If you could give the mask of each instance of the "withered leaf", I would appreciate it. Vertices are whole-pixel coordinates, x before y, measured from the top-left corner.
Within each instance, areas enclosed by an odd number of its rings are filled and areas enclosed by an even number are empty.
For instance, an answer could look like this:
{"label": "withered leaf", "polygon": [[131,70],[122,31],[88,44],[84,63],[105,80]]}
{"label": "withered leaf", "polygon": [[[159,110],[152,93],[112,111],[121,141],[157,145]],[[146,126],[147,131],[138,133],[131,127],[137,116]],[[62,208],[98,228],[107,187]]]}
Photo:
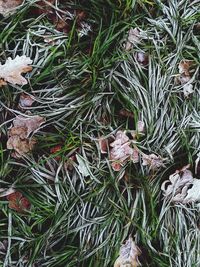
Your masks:
{"label": "withered leaf", "polygon": [[129,31],[127,41],[125,45],[125,50],[127,50],[127,51],[131,49],[135,43],[136,44],[139,43],[141,39],[140,36],[140,29],[136,28],[131,28]]}
{"label": "withered leaf", "polygon": [[31,204],[30,203],[27,198],[26,198],[19,192],[15,192],[7,196],[7,200],[9,201],[9,208],[14,210],[20,213],[23,213],[29,209],[30,209]]}
{"label": "withered leaf", "polygon": [[1,0],[0,3],[0,14],[4,15],[2,16],[7,16],[8,14],[13,12],[15,9],[17,7],[22,4],[23,0]]}
{"label": "withered leaf", "polygon": [[165,198],[170,198],[172,202],[182,203],[185,204],[193,202],[199,202],[200,200],[200,180],[195,178],[193,178],[192,172],[187,169],[191,166],[189,165],[188,165],[181,169],[182,170],[177,170],[176,172],[169,176],[169,180],[163,182],[161,189]]}
{"label": "withered leaf", "polygon": [[37,130],[38,130],[39,126],[45,122],[45,118],[39,116],[25,117],[20,115],[16,117],[16,118],[13,122],[13,126],[9,131],[9,138],[7,142],[7,148],[11,150],[14,150],[13,156],[16,158],[20,158],[31,151],[36,143],[36,139],[34,138],[29,138],[29,135],[33,132]]}
{"label": "withered leaf", "polygon": [[36,139],[35,138],[27,139],[29,138],[23,139],[22,140],[19,136],[15,135],[9,138],[7,142],[7,148],[15,151],[14,157],[19,158],[24,155],[30,152],[33,148],[36,143]]}
{"label": "withered leaf", "polygon": [[130,141],[127,135],[122,131],[118,131],[116,134],[115,139],[115,141],[110,144],[111,149],[110,150],[110,160],[113,161],[112,164],[112,166],[115,171],[119,171],[126,161],[126,160],[130,159],[131,160],[135,163],[139,161],[139,156],[137,152],[134,148],[130,147],[131,142]]}
{"label": "withered leaf", "polygon": [[159,169],[159,168],[164,166],[163,160],[164,162],[165,158],[164,160],[161,156],[154,155],[156,154],[152,154],[146,155],[148,154],[143,154],[142,157],[143,162],[142,163],[143,166],[148,166],[150,170],[151,169],[154,170]]}
{"label": "withered leaf", "polygon": [[119,256],[115,262],[114,267],[135,267],[139,266],[139,264],[138,257],[141,253],[139,249],[136,245],[132,238],[130,236],[129,239],[122,245],[120,249]]}
{"label": "withered leaf", "polygon": [[190,94],[194,93],[193,86],[190,81],[192,77],[192,72],[194,71],[193,66],[194,68],[194,61],[192,60],[181,60],[178,66],[179,72],[179,74],[176,78],[176,83],[183,85],[183,93],[186,99],[187,98],[188,98]]}
{"label": "withered leaf", "polygon": [[19,103],[20,107],[24,108],[29,107],[31,107],[35,100],[32,98],[34,97],[25,93],[22,93],[20,96]]}
{"label": "withered leaf", "polygon": [[42,117],[38,115],[30,117],[27,117],[19,115],[20,116],[17,116],[13,122],[14,128],[18,128],[21,127],[25,129],[26,129],[27,133],[26,136],[27,138],[30,134],[31,133],[35,131],[44,123],[45,123],[45,118]]}
{"label": "withered leaf", "polygon": [[32,67],[27,65],[33,64],[32,63],[32,61],[29,57],[23,56],[16,56],[16,58],[14,59],[8,58],[3,66],[0,62],[0,77],[1,81],[3,79],[4,82],[0,82],[0,85],[5,85],[5,82],[8,82],[12,84],[24,85],[27,84],[27,80],[20,74],[28,72],[32,70]]}

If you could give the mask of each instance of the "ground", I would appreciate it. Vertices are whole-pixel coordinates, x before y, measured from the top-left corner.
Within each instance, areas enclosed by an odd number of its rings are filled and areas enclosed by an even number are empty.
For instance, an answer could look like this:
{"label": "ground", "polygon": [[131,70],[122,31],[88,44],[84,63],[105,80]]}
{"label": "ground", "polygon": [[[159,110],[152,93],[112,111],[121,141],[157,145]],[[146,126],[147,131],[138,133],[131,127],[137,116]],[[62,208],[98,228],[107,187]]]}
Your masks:
{"label": "ground", "polygon": [[[6,0],[14,5],[10,10],[0,2],[0,63],[0,167],[0,266],[9,267],[13,266],[84,267],[112,267],[119,255],[120,247],[131,236],[140,251],[139,259],[135,261],[136,267],[139,263],[145,267],[200,267],[200,248],[199,211],[197,197],[188,203],[181,201],[173,201],[173,197],[166,196],[160,186],[176,171],[187,165],[193,176],[199,178],[197,156],[200,146],[199,64],[200,60],[200,1],[178,0],[167,1],[157,0],[56,0],[42,1],[30,0],[20,1]],[[13,73],[20,67],[12,61],[11,65],[4,74],[2,65],[7,63],[9,57],[14,60],[19,56],[26,56],[31,62],[24,65],[18,81],[13,82]],[[27,126],[27,120],[36,116],[40,121],[36,124]],[[179,171],[180,177],[185,170]],[[22,122],[22,118],[26,118],[26,122]]]}

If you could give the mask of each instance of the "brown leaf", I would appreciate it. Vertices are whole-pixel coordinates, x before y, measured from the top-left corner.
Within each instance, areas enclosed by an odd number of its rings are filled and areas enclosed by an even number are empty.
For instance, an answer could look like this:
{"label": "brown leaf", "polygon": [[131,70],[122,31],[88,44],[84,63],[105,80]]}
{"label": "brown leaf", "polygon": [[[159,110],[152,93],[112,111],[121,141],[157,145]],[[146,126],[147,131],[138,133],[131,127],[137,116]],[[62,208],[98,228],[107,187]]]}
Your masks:
{"label": "brown leaf", "polygon": [[142,52],[136,52],[135,56],[136,54],[136,59],[140,65],[144,66],[148,65],[149,59],[148,55],[146,53]]}
{"label": "brown leaf", "polygon": [[20,95],[19,104],[22,108],[31,107],[35,100],[34,100],[32,96],[25,93],[23,93]]}
{"label": "brown leaf", "polygon": [[11,150],[13,150],[16,152],[12,155],[16,158],[20,158],[24,155],[30,152],[33,148],[36,143],[36,139],[35,138],[27,139],[29,138],[23,139],[22,140],[19,136],[15,135],[9,138],[7,142],[7,148]]}
{"label": "brown leaf", "polygon": [[7,81],[6,83],[3,79],[0,79],[0,87],[5,86],[3,85],[7,85]]}
{"label": "brown leaf", "polygon": [[13,122],[13,126],[9,131],[9,138],[7,142],[7,148],[13,150],[14,150],[13,157],[18,158],[20,158],[31,151],[36,143],[36,139],[34,138],[29,138],[29,135],[34,131],[38,130],[38,129],[42,123],[46,122],[44,118],[39,116],[34,116],[30,118],[28,118],[20,115],[16,117],[16,118]]}
{"label": "brown leaf", "polygon": [[177,170],[176,172],[169,176],[169,180],[163,182],[161,189],[165,198],[170,198],[172,202],[183,203],[185,204],[193,202],[200,202],[200,180],[195,178],[193,178],[192,172],[187,169],[191,166],[190,165],[184,166],[181,170]]}
{"label": "brown leaf", "polygon": [[130,141],[128,137],[124,132],[120,131],[116,132],[115,141],[110,144],[111,147],[110,152],[110,160],[114,162],[112,165],[113,169],[118,171],[120,170],[120,166],[123,166],[126,161],[131,159],[134,160],[134,163],[138,162],[139,158],[139,155],[137,159],[137,153],[134,149],[130,147]]}
{"label": "brown leaf", "polygon": [[179,71],[179,75],[175,78],[175,83],[183,85],[183,93],[185,97],[186,98],[187,98],[194,92],[193,87],[194,86],[190,83],[191,77],[192,79],[192,74],[194,71],[194,63],[196,63],[192,60],[181,60],[178,66]]}
{"label": "brown leaf", "polygon": [[17,116],[13,122],[14,127],[22,127],[27,130],[27,134],[26,137],[28,137],[32,132],[37,130],[44,122],[45,124],[45,119],[43,117],[36,115],[37,116],[27,117],[23,116],[19,115],[20,116]]}
{"label": "brown leaf", "polygon": [[102,136],[103,137],[101,137],[98,139],[101,153],[104,154],[106,154],[108,151],[109,146],[109,142],[108,139]]}
{"label": "brown leaf", "polygon": [[127,51],[131,49],[132,49],[133,45],[134,45],[140,42],[141,38],[140,37],[140,29],[136,28],[131,28],[129,31],[127,41],[125,45],[125,50]]}
{"label": "brown leaf", "polygon": [[7,196],[7,200],[9,201],[9,208],[15,210],[20,213],[24,213],[26,210],[30,209],[31,204],[30,203],[27,198],[23,197],[23,196],[20,192],[16,192],[14,193],[13,193]]}
{"label": "brown leaf", "polygon": [[179,72],[179,74],[184,74],[186,76],[190,76],[191,72],[192,65],[193,67],[194,65],[194,61],[192,60],[181,60],[178,66]]}
{"label": "brown leaf", "polygon": [[15,8],[22,4],[23,0],[1,0],[0,3],[0,14],[2,14],[4,16],[8,15],[8,14],[13,12]]}
{"label": "brown leaf", "polygon": [[[4,84],[6,84],[5,82],[8,82],[12,84],[24,85],[27,84],[27,80],[20,74],[28,72],[32,70],[32,67],[27,65],[33,64],[32,63],[32,61],[29,57],[23,56],[16,56],[16,58],[14,59],[8,58],[5,63],[4,65],[0,64],[0,79],[2,82],[2,78],[4,80]],[[3,84],[3,82],[0,83],[2,86]]]}
{"label": "brown leaf", "polygon": [[160,156],[158,156],[154,154],[148,154],[150,155],[143,154],[142,157],[143,162],[142,163],[143,166],[148,166],[149,168],[150,169],[155,170],[161,168],[159,167],[164,167],[164,163],[162,162],[166,159],[164,159]]}
{"label": "brown leaf", "polygon": [[129,237],[129,239],[122,245],[120,249],[119,256],[115,262],[114,267],[135,267],[139,266],[139,264],[138,257],[141,253],[140,249],[137,247],[135,243],[131,237]]}

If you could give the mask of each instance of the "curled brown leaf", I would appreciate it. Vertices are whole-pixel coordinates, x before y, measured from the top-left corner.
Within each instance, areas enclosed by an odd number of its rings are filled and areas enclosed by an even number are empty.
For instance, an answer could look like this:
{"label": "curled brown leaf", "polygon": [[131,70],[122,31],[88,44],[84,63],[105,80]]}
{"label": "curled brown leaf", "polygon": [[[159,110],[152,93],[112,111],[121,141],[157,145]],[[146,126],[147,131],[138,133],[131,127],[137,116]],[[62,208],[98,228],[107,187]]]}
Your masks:
{"label": "curled brown leaf", "polygon": [[11,150],[14,150],[13,157],[18,158],[20,158],[30,152],[33,148],[36,143],[36,139],[32,137],[31,139],[29,136],[30,134],[38,129],[45,121],[46,120],[42,117],[38,116],[29,117],[25,117],[20,115],[16,117],[16,118],[13,122],[13,126],[9,131],[9,137],[7,143],[7,148]]}
{"label": "curled brown leaf", "polygon": [[120,249],[119,256],[116,260],[114,266],[115,267],[135,267],[139,266],[139,262],[138,257],[141,253],[140,249],[138,248],[132,238],[133,237],[129,237],[129,239],[123,244],[122,245]]}

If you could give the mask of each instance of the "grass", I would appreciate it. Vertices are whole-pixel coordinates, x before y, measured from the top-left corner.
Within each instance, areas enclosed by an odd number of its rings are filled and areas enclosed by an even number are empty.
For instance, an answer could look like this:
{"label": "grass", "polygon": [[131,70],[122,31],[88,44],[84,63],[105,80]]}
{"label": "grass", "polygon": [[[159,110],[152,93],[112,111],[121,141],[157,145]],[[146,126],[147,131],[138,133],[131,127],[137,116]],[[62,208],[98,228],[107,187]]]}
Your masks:
{"label": "grass", "polygon": [[[0,241],[7,240],[7,249],[0,251],[0,266],[96,267],[112,267],[118,256],[120,245],[131,234],[142,251],[140,259],[142,266],[157,267],[200,267],[199,211],[196,204],[185,206],[166,202],[163,198],[160,188],[163,181],[178,168],[189,162],[194,166],[194,161],[200,145],[199,127],[200,123],[199,108],[199,67],[200,59],[199,32],[196,28],[200,15],[200,3],[196,1],[124,0],[125,1],[103,0],[56,1],[53,8],[57,13],[61,9],[84,10],[87,14],[87,20],[92,30],[87,36],[79,37],[76,19],[71,22],[69,32],[65,33],[57,30],[48,13],[35,14],[33,8],[41,3],[28,0],[12,15],[0,18],[0,62],[4,63],[8,57],[19,55],[29,56],[33,61],[33,71],[26,75],[29,84],[22,86],[8,84],[0,89],[0,189],[13,187],[22,193],[31,202],[31,208],[26,214],[20,214],[8,207],[8,200],[4,197],[0,198]],[[138,148],[147,153],[156,153],[167,159],[164,167],[157,172],[152,172],[141,163],[135,164],[129,162],[118,172],[113,171],[107,156],[101,154],[98,142],[99,136],[110,136],[119,129],[134,130],[139,119],[145,122],[145,135],[136,141]],[[18,107],[19,97],[22,92],[33,95],[36,101],[29,110],[34,115],[46,117],[46,122],[35,135],[38,143],[32,152],[19,160],[13,158],[6,146],[8,131],[15,115],[25,113]],[[174,85],[174,78],[178,73],[178,64],[183,58],[194,60],[196,65],[196,71],[194,75],[194,93],[186,100],[183,95],[181,85]],[[123,44],[131,27],[138,27],[144,31],[146,37],[130,51],[125,51]],[[149,63],[145,67],[138,63],[133,54],[141,51],[149,54]],[[65,163],[75,151],[78,155],[79,162],[74,162],[72,170],[66,169]],[[126,108],[134,114],[134,118],[127,118],[119,115],[120,108]],[[61,145],[61,150],[53,154],[50,150],[57,145]],[[44,35],[55,41],[47,43],[44,39]],[[89,175],[80,170],[79,163]],[[129,180],[124,179],[124,170]]]}

